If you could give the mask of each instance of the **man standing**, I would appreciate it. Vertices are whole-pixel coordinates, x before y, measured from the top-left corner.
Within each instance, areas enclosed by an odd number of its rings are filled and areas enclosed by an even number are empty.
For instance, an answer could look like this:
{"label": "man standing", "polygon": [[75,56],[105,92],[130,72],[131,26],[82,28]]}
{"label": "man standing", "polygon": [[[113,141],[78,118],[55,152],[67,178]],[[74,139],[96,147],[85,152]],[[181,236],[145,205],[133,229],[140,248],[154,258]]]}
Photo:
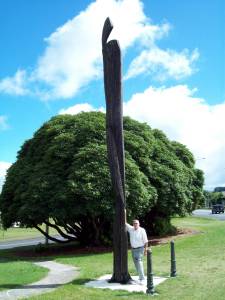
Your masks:
{"label": "man standing", "polygon": [[137,273],[138,272],[140,284],[144,284],[145,275],[144,277],[143,259],[143,255],[147,255],[148,240],[146,232],[144,228],[140,227],[140,225],[139,220],[133,220],[133,226],[132,226],[127,223],[126,224],[126,228],[129,233],[131,246],[132,256]]}

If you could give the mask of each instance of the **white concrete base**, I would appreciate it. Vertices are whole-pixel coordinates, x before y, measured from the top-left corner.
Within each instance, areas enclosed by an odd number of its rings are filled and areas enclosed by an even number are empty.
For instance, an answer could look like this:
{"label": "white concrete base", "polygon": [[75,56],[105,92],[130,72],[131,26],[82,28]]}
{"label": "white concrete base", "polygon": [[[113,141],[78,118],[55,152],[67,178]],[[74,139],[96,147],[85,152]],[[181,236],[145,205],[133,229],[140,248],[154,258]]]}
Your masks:
{"label": "white concrete base", "polygon": [[[107,289],[106,288],[113,290],[125,290],[131,292],[142,292],[146,293],[147,285],[147,280],[144,281],[142,285],[138,282],[138,276],[132,276],[132,278],[135,282],[131,284],[110,283],[108,281],[112,276],[111,274],[107,274],[100,277],[96,280],[85,283],[85,286],[95,288]],[[167,279],[166,277],[158,277],[154,276],[153,278],[153,282],[154,286],[155,286],[159,284]]]}

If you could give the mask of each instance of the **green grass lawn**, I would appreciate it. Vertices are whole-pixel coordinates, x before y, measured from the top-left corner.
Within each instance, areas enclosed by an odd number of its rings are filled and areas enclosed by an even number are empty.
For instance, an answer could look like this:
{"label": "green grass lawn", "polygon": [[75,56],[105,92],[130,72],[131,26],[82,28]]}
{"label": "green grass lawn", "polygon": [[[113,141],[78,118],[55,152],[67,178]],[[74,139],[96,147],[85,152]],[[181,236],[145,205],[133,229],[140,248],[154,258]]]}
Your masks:
{"label": "green grass lawn", "polygon": [[0,290],[11,289],[19,287],[19,286],[34,282],[39,280],[47,275],[48,271],[48,269],[40,267],[35,265],[30,262],[22,261],[9,261],[4,259],[0,259]]}
{"label": "green grass lawn", "polygon": [[[14,240],[25,239],[39,237],[43,237],[43,236],[39,231],[34,228],[21,228],[17,227],[17,228],[12,227],[6,230],[0,229],[0,242],[2,242]],[[54,229],[50,229],[50,233],[53,234],[57,234],[57,233]],[[43,226],[43,229],[45,229],[45,226]]]}
{"label": "green grass lawn", "polygon": [[36,230],[36,229],[18,228],[13,228],[13,227],[6,230],[0,230],[0,242],[8,241],[18,239],[34,238],[35,237],[41,236],[41,233]]}
{"label": "green grass lawn", "polygon": [[[181,237],[175,240],[177,271],[178,276],[175,278],[170,278],[163,283],[156,287],[157,299],[163,299],[167,300],[178,299],[221,300],[225,299],[224,293],[225,287],[225,222],[213,220],[189,217],[187,218],[177,218],[172,221],[176,226],[198,230],[200,232],[191,236]],[[56,261],[76,266],[80,268],[80,275],[71,283],[59,288],[55,292],[29,298],[31,300],[69,300],[73,299],[86,300],[97,300],[130,299],[134,300],[142,299],[146,299],[150,297],[142,293],[131,293],[124,291],[114,291],[88,288],[84,287],[84,283],[101,275],[112,272],[112,253],[103,253],[105,254],[62,255],[52,258]],[[169,276],[170,268],[170,253],[169,244],[152,247],[153,255],[153,269],[155,275]],[[134,268],[130,255],[129,257],[129,269],[131,274],[134,274]]]}

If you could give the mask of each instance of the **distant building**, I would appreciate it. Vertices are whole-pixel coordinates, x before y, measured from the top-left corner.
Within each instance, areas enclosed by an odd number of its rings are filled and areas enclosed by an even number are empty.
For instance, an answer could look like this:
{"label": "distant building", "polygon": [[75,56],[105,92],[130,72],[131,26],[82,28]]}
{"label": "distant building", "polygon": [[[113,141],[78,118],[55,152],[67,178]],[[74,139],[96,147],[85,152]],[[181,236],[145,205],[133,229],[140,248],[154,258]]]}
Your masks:
{"label": "distant building", "polygon": [[218,192],[223,194],[225,197],[225,186],[217,186],[214,190],[214,192]]}
{"label": "distant building", "polygon": [[221,202],[225,207],[225,187],[216,187],[214,190],[214,192],[218,192],[223,194],[223,199],[222,197]]}

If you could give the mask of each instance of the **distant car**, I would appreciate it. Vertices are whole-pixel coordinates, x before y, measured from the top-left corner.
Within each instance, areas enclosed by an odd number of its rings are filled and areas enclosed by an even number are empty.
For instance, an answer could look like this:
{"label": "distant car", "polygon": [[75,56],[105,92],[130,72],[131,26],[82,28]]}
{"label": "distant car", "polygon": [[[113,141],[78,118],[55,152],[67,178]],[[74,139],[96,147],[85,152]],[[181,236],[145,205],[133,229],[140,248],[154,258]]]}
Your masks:
{"label": "distant car", "polygon": [[20,222],[16,222],[12,224],[12,227],[17,228],[21,227],[20,226]]}
{"label": "distant car", "polygon": [[220,204],[216,204],[212,206],[212,214],[223,213],[224,213],[224,205]]}

